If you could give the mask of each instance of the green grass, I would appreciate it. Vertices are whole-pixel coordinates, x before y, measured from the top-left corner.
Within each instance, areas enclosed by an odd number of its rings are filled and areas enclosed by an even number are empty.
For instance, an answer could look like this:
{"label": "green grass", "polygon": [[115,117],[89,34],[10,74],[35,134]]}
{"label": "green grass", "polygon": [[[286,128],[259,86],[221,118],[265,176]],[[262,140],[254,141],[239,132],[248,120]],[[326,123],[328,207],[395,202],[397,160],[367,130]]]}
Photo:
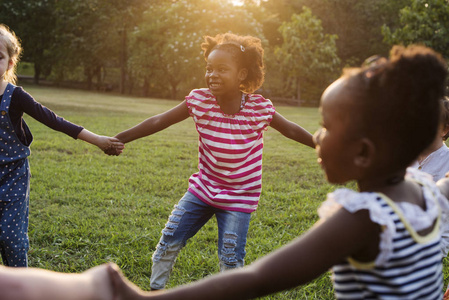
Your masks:
{"label": "green grass", "polygon": [[[151,270],[151,257],[168,216],[187,188],[188,178],[197,169],[197,136],[192,119],[184,121],[150,137],[135,141],[127,145],[124,153],[118,157],[108,157],[95,147],[51,130],[29,117],[25,117],[34,135],[30,160],[32,173],[31,186],[30,227],[29,231],[31,246],[29,254],[30,266],[66,272],[80,272],[104,262],[114,261],[122,268],[126,276],[144,290],[148,290]],[[270,128],[265,134],[263,177],[263,191],[258,210],[253,214],[248,239],[246,263],[250,263],[287,243],[308,229],[317,219],[316,210],[327,194],[336,187],[327,184],[316,160],[314,150],[285,138]],[[175,106],[179,102],[173,101],[125,97],[72,90],[26,86],[27,90],[39,101],[53,110],[58,114],[99,134],[113,135],[134,125],[146,118]],[[217,246],[217,228],[215,220],[211,220],[185,247],[178,258],[168,286],[172,287],[199,279],[218,271]],[[333,292],[328,272],[307,285],[273,295],[263,299],[333,299]],[[313,132],[318,128],[318,112],[316,108],[299,108],[278,106],[277,110],[286,117]]]}

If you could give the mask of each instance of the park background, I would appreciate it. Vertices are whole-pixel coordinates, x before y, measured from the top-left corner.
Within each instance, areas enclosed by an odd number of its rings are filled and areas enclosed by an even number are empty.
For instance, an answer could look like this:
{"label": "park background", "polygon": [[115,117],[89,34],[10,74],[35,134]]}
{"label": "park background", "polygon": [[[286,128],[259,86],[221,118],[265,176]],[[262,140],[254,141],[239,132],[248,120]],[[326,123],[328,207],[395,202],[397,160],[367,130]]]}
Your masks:
{"label": "park background", "polygon": [[449,59],[449,0],[128,0],[1,0],[0,5],[0,21],[13,29],[22,40],[24,49],[21,75],[32,75],[36,84],[44,79],[60,86],[67,86],[139,96],[181,100],[191,89],[203,86],[204,62],[200,46],[204,36],[227,32],[257,36],[263,41],[267,74],[265,83],[259,92],[272,99],[275,103],[317,106],[322,90],[340,74],[342,67],[357,67],[370,55],[387,55],[392,44],[422,43],[441,53],[445,58]]}
{"label": "park background", "polygon": [[[416,0],[268,0],[264,1],[192,0],[188,1],[158,0],[76,0],[4,0],[0,2],[1,21],[15,31],[22,41],[24,52],[19,68],[19,83],[39,101],[60,115],[99,134],[113,135],[148,117],[175,106],[193,88],[203,87],[204,61],[200,47],[203,36],[226,32],[253,35],[262,39],[265,49],[266,81],[259,92],[272,99],[280,113],[313,133],[318,127],[319,115],[316,107],[323,89],[341,74],[341,68],[358,66],[370,55],[387,55],[391,45],[419,43],[430,46],[449,59],[449,4],[447,0],[420,1]],[[29,117],[25,117],[35,137],[31,150],[30,266],[65,272],[78,272],[108,261],[115,261],[130,279],[144,289],[148,289],[152,254],[170,211],[187,188],[187,179],[197,169],[197,136],[192,120],[185,121],[151,137],[130,143],[120,157],[108,157],[93,147],[52,131]],[[253,214],[247,248],[247,264],[284,245],[308,229],[317,219],[316,210],[327,194],[337,187],[326,183],[313,150],[286,139],[272,129],[265,133],[263,190],[258,211]],[[168,287],[193,281],[218,271],[216,222],[206,225],[181,253]],[[267,299],[332,299],[333,295],[328,273],[308,285],[267,297]],[[445,284],[449,278],[445,270]]]}

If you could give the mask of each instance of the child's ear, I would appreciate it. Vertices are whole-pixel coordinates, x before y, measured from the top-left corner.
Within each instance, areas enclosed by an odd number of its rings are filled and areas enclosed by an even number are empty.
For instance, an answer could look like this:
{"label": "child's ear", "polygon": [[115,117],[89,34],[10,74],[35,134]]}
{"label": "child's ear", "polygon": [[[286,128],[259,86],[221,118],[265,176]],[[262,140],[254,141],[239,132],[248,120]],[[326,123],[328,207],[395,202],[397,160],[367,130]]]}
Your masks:
{"label": "child's ear", "polygon": [[240,81],[244,81],[246,78],[248,74],[248,70],[247,68],[243,68],[239,70],[238,78]]}
{"label": "child's ear", "polygon": [[354,158],[354,164],[355,166],[364,168],[369,167],[373,163],[376,151],[376,148],[374,144],[370,139],[366,138],[361,138],[357,146],[358,148],[356,154]]}
{"label": "child's ear", "polygon": [[13,60],[11,59],[9,59],[7,71],[8,71],[13,68],[14,64]]}
{"label": "child's ear", "polygon": [[449,131],[449,124],[444,124],[443,127],[441,134],[441,137],[443,137],[447,135]]}

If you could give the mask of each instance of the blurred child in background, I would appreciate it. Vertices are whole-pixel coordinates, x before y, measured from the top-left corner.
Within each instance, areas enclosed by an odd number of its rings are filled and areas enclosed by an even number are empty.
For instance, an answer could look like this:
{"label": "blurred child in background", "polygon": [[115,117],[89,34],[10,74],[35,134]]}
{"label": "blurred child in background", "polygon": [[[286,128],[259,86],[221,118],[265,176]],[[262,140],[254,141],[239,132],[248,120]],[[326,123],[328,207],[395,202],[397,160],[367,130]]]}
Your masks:
{"label": "blurred child in background", "polygon": [[449,149],[445,143],[449,135],[449,101],[448,97],[444,97],[441,101],[441,113],[439,130],[433,142],[418,158],[412,165],[413,168],[416,168],[431,175],[435,182],[442,178],[444,178],[446,173],[449,172]]}

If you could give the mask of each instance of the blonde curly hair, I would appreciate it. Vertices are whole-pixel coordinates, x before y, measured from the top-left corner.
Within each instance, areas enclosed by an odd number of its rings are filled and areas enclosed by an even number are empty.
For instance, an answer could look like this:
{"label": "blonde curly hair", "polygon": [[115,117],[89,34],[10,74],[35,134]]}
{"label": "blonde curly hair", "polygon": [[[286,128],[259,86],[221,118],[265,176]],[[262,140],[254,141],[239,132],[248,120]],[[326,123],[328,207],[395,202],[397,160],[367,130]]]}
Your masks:
{"label": "blonde curly hair", "polygon": [[17,80],[16,70],[18,62],[19,62],[21,53],[22,53],[22,48],[20,42],[18,38],[13,31],[9,29],[6,25],[0,23],[0,42],[3,43],[8,53],[9,59],[12,64],[12,68],[6,71],[4,76],[4,80],[11,83],[16,84]]}

